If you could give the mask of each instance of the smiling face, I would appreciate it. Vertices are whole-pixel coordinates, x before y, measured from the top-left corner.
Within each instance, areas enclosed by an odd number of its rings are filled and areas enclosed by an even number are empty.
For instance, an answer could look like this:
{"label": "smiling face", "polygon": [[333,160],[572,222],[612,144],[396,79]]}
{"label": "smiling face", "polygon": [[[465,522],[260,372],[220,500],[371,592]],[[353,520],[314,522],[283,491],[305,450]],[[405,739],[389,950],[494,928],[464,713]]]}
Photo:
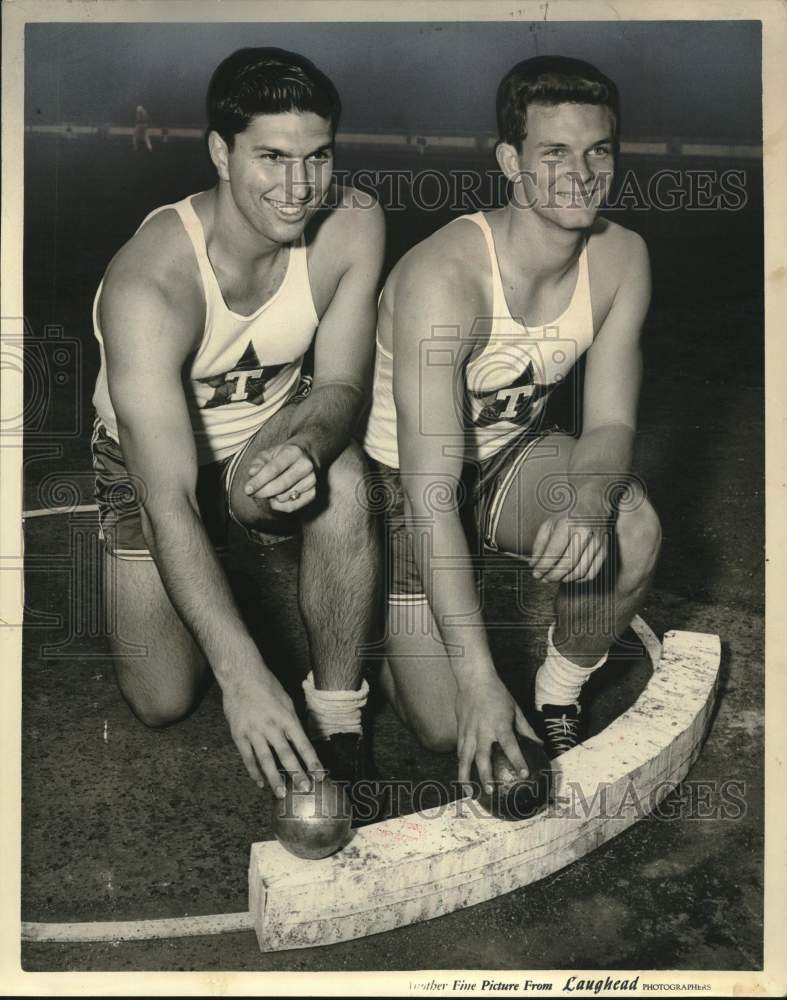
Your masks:
{"label": "smiling face", "polygon": [[327,195],[332,178],[334,137],[330,121],[311,112],[256,115],[245,130],[235,136],[232,150],[214,131],[210,136],[210,151],[221,181],[228,183],[233,205],[253,232],[275,243],[288,243],[298,238]]}
{"label": "smiling face", "polygon": [[516,205],[530,208],[543,218],[563,229],[582,229],[591,226],[610,188],[614,167],[614,117],[606,106],[574,103],[564,103],[553,106],[532,103],[527,110],[527,133],[519,153],[510,145],[504,145],[499,155],[503,170],[515,185],[511,201]]}

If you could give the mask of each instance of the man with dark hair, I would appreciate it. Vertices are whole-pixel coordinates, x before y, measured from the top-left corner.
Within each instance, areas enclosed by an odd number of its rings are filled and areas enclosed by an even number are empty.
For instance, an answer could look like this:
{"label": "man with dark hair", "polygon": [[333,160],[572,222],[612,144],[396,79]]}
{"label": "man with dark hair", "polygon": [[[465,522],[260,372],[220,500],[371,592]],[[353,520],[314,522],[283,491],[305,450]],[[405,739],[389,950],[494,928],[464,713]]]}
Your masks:
{"label": "man with dark hair", "polygon": [[[648,255],[641,237],[598,216],[613,170],[620,122],[616,86],[589,64],[555,56],[520,62],[503,80],[498,94],[498,163],[509,183],[510,199],[503,208],[456,219],[410,251],[390,273],[380,302],[373,403],[364,444],[389,495],[388,648],[381,679],[392,705],[424,744],[436,750],[458,749],[460,781],[468,781],[474,763],[485,786],[491,781],[490,750],[498,742],[517,769],[527,769],[514,734],[536,736],[494,669],[473,571],[484,551],[501,551],[530,560],[534,578],[559,586],[544,659],[535,680],[537,731],[554,757],[581,741],[580,691],[587,677],[605,661],[610,646],[638,610],[655,564],[660,538],[658,519],[630,471],[641,370],[640,332],[650,300]],[[579,437],[545,428],[546,400],[585,354],[583,426]]]}
{"label": "man with dark hair", "polygon": [[[355,498],[367,464],[351,438],[366,398],[372,363],[375,302],[384,244],[382,211],[375,205],[364,209],[352,204],[354,191],[337,187],[332,176],[334,138],[340,111],[339,97],[330,81],[302,56],[276,49],[243,49],[222,62],[210,82],[208,148],[218,176],[216,187],[153,211],[111,262],[96,296],[93,321],[101,352],[93,451],[100,519],[120,616],[113,648],[119,687],[136,715],[150,727],[171,724],[191,712],[212,673],[221,687],[229,729],[252,779],[284,795],[279,766],[292,774],[297,788],[309,783],[305,772],[327,767],[338,779],[361,777],[368,762],[362,738],[361,713],[367,690],[359,654],[373,628],[379,555],[374,526]],[[312,654],[312,671],[304,684],[309,721],[308,737],[288,695],[264,663],[234,602],[220,557],[230,518],[249,533],[302,531],[299,600]],[[314,342],[314,381],[301,377],[302,358]],[[129,643],[148,651],[142,656],[128,656]]]}
{"label": "man with dark hair", "polygon": [[243,48],[228,56],[216,69],[210,81],[206,101],[209,132],[214,131],[232,148],[235,135],[245,130],[261,106],[270,114],[292,111],[311,112],[328,121],[334,135],[338,127],[341,105],[339,94],[330,79],[308,60],[297,54],[274,48]]}

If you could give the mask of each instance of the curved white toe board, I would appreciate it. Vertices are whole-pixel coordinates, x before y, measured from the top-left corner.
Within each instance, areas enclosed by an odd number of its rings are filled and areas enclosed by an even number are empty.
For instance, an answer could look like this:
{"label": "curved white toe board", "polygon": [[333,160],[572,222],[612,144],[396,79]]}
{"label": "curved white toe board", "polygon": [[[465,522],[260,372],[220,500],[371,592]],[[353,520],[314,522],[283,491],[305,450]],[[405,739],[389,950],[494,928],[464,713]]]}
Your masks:
{"label": "curved white toe board", "polygon": [[465,800],[448,806],[379,823],[360,830],[340,853],[320,861],[300,861],[271,840],[252,845],[249,874],[249,909],[262,951],[268,951],[324,945],[369,935],[432,918],[469,906],[537,881],[589,853],[646,815],[684,778],[699,753],[713,704],[720,661],[720,641],[716,635],[673,631],[665,634],[663,650],[646,624],[637,618],[633,625],[653,662],[653,675],[635,704],[596,736],[558,759],[555,804],[531,819],[517,822],[493,819],[475,802]]}

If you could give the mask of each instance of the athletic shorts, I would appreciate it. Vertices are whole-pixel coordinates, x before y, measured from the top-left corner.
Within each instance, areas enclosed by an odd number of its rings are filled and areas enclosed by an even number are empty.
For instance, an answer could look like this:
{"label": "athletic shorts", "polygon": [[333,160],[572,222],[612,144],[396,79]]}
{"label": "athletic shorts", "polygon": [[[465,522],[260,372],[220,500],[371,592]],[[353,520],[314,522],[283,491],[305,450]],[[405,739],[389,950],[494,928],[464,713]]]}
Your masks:
{"label": "athletic shorts", "polygon": [[[144,537],[140,509],[146,498],[145,484],[127,470],[119,443],[110,437],[103,422],[96,416],[91,444],[100,537],[110,554],[124,560],[153,560]],[[198,466],[196,497],[201,519],[212,544],[220,556],[227,551],[230,521],[237,523],[254,542],[260,534],[242,525],[231,509],[230,498],[234,477],[246,451],[254,439],[253,434],[233,455],[223,460]],[[298,390],[285,405],[296,404],[307,396],[311,387],[311,377],[302,376]]]}
{"label": "athletic shorts", "polygon": [[[549,433],[560,430],[556,427],[544,433],[523,435],[463,475],[460,491],[461,515],[465,530],[479,552],[498,552],[497,530],[502,509],[511,487],[523,465],[536,447]],[[385,562],[385,584],[388,603],[392,605],[419,605],[427,602],[414,552],[415,538],[411,527],[407,524],[404,492],[399,471],[370,458],[373,470],[369,480],[368,503],[371,509],[383,513],[386,533]],[[438,490],[432,500],[437,506],[441,502]]]}

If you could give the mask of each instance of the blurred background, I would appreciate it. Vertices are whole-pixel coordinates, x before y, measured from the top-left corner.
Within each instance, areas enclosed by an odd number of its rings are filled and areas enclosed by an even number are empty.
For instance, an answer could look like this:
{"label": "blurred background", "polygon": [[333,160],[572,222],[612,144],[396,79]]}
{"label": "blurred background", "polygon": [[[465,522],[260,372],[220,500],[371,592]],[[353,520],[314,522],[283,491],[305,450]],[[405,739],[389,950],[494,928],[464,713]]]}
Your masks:
{"label": "blurred background", "polygon": [[337,84],[344,106],[344,130],[419,131],[449,128],[462,132],[494,130],[494,95],[501,76],[518,60],[554,52],[590,61],[615,80],[622,94],[625,137],[673,136],[759,143],[761,134],[760,22],[520,22],[224,24],[33,24],[27,26],[25,111],[27,124],[131,124],[137,103],[143,103],[157,124],[203,126],[204,95],[212,71],[224,56],[239,47],[268,45],[293,49],[314,61]]}

